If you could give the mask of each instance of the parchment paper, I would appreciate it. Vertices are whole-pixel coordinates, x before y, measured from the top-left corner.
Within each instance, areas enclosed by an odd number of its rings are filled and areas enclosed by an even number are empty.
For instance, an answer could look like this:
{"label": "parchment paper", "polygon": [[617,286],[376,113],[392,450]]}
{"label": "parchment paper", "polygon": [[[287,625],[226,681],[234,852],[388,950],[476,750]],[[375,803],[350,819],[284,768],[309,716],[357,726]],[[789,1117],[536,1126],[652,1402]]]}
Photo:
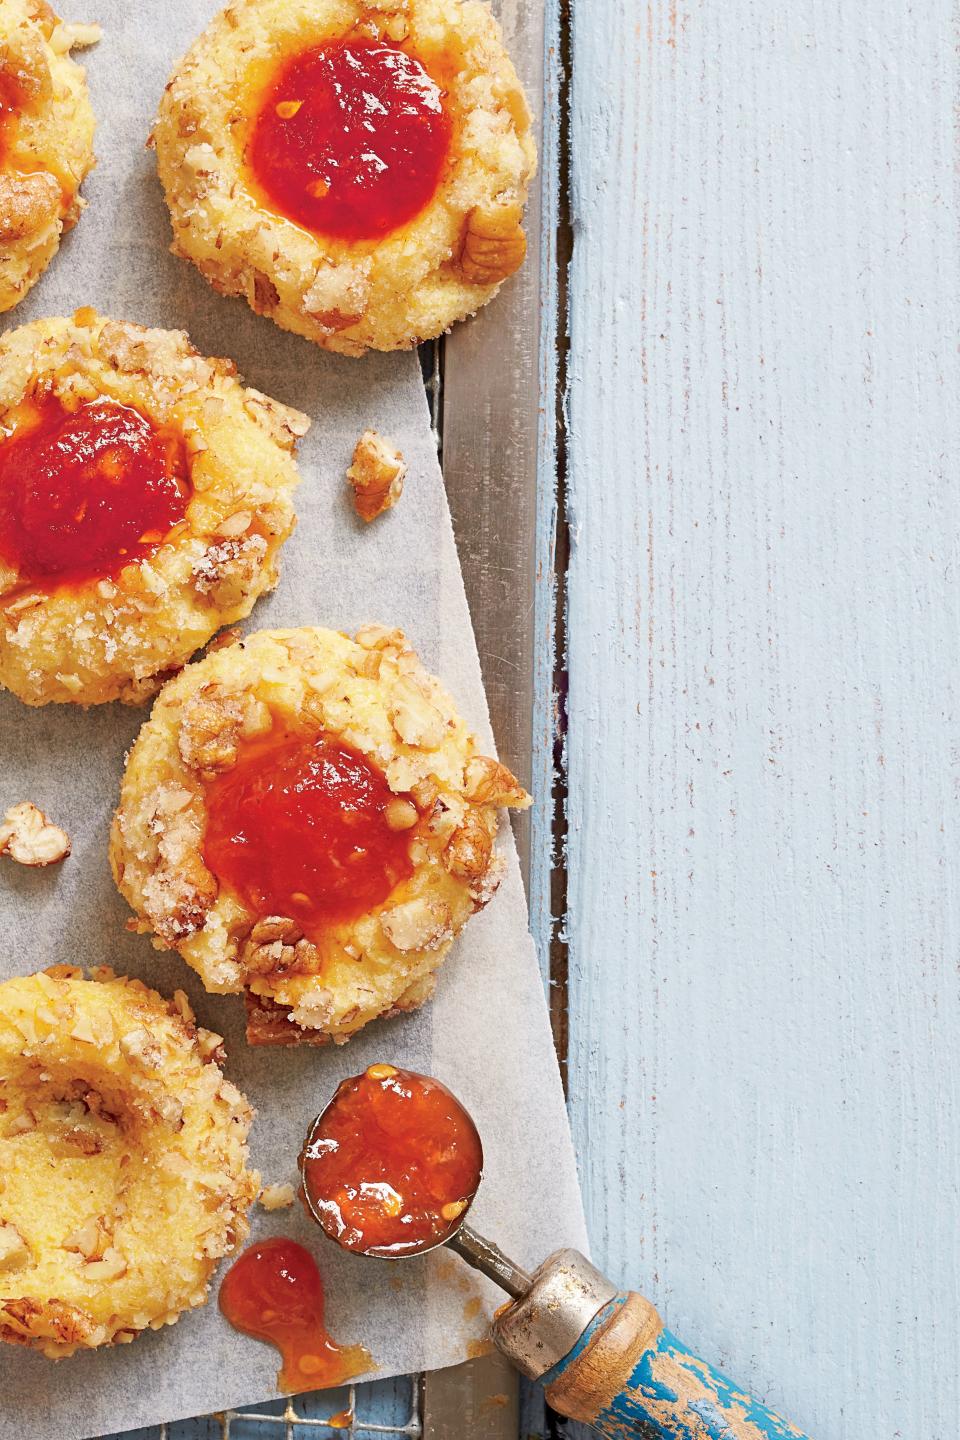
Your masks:
{"label": "parchment paper", "polygon": [[[299,527],[284,551],[279,591],[257,607],[246,629],[315,622],[345,629],[374,620],[403,626],[427,664],[443,677],[469,721],[489,740],[489,727],[474,641],[416,359],[412,356],[331,357],[212,291],[189,264],[168,255],[169,221],[145,140],[170,67],[215,11],[211,0],[96,0],[94,13],[70,7],[67,18],[102,21],[105,39],[86,58],[96,114],[98,166],[84,189],[90,206],[30,299],[5,319],[7,328],[44,314],[68,314],[81,304],[145,324],[186,328],[202,353],[231,355],[249,383],[310,413],[314,425],[300,450]],[[207,996],[186,963],[125,932],[126,906],[114,890],[106,860],[107,835],[125,753],[146,715],[123,707],[30,709],[0,694],[0,807],[30,798],[70,831],[75,848],[67,863],[44,873],[0,861],[1,977],[60,962],[109,964],[169,992],[185,987],[201,1021],[228,1039],[227,1071],[257,1106],[251,1153],[266,1182],[295,1181],[298,1147],[306,1126],[341,1078],[385,1057],[447,1082],[472,1111],[483,1137],[486,1176],[472,1213],[474,1223],[523,1264],[533,1265],[559,1244],[585,1245],[573,1154],[515,853],[507,833],[508,876],[488,910],[472,920],[442,970],[436,998],[419,1014],[371,1026],[344,1048],[257,1052],[245,1047],[242,998]],[[52,1362],[34,1353],[0,1345],[0,1440],[69,1440],[262,1400],[275,1394],[276,1352],[231,1330],[217,1310],[215,1281],[208,1307],[124,1347]],[[253,1236],[288,1233],[315,1249],[327,1286],[329,1327],[339,1340],[366,1343],[383,1375],[452,1364],[466,1357],[502,1297],[446,1252],[396,1265],[344,1255],[303,1218],[298,1207],[271,1215],[253,1209]],[[352,515],[343,474],[359,431],[370,424],[397,439],[410,465],[401,505],[367,529]],[[467,1319],[467,1300],[482,1296],[482,1312]]]}

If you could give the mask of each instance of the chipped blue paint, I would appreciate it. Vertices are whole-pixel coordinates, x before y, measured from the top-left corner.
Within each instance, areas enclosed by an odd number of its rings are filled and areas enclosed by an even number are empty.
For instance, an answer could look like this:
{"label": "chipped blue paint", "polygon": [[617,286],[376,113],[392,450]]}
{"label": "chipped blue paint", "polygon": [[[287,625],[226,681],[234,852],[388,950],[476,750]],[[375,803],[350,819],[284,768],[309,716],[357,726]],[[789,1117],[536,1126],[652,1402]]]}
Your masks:
{"label": "chipped blue paint", "polygon": [[[699,1358],[667,1329],[662,1329],[654,1346],[643,1354],[626,1387],[593,1422],[595,1429],[612,1440],[628,1440],[632,1435],[661,1440],[805,1440],[800,1431],[741,1390],[726,1376]],[[628,1296],[620,1294],[599,1312],[567,1356],[543,1378],[547,1387],[583,1355],[615,1312],[623,1306]]]}
{"label": "chipped blue paint", "polygon": [[679,1366],[694,1383],[703,1387],[705,1392],[702,1397],[682,1402],[675,1428],[660,1433],[692,1440],[726,1440],[748,1435],[767,1440],[797,1440],[800,1432],[743,1391],[722,1373],[698,1358],[667,1329],[661,1332],[656,1350],[647,1351],[633,1374],[629,1388],[610,1408],[610,1418],[621,1420],[628,1416],[636,1423],[642,1419],[649,1423],[649,1412],[644,1402],[652,1399],[678,1405],[678,1389],[667,1384],[657,1368],[662,1361]]}

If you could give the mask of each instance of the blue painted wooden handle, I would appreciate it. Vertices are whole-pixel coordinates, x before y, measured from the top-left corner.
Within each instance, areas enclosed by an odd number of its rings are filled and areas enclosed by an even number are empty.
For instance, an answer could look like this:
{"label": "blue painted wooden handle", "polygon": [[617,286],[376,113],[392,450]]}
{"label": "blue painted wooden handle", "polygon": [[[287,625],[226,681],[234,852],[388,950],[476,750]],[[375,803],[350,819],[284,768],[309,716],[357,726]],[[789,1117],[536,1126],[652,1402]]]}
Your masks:
{"label": "blue painted wooden handle", "polygon": [[585,1421],[610,1440],[629,1440],[633,1436],[662,1440],[807,1440],[800,1431],[745,1393],[727,1377],[696,1356],[663,1327],[654,1308],[639,1295],[622,1293],[600,1311],[571,1352],[543,1378],[548,1400],[560,1412]]}

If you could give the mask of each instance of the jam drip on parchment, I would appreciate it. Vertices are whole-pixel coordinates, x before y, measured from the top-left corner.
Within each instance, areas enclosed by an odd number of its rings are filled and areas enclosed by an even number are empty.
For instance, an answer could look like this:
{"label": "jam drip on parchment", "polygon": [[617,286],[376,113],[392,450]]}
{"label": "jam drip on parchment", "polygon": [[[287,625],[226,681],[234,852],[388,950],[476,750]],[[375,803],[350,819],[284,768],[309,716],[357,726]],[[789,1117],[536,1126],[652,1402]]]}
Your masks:
{"label": "jam drip on parchment", "polygon": [[302,1246],[287,1238],[274,1238],[248,1247],[228,1270],[221,1284],[219,1298],[220,1309],[234,1328],[274,1346],[282,1356],[282,1366],[278,1376],[278,1387],[288,1393],[336,1386],[374,1368],[370,1354],[361,1346],[338,1346],[324,1326],[324,1293],[320,1273],[312,1256]]}

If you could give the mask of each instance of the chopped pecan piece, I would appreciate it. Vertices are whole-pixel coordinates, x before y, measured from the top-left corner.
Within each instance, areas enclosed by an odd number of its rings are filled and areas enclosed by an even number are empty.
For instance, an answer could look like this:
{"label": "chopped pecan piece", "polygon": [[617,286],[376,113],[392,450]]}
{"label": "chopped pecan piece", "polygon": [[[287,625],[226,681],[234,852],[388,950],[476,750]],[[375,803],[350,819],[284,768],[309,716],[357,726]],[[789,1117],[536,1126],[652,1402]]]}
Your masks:
{"label": "chopped pecan piece", "polygon": [[223,1042],[223,1037],[217,1033],[201,1027],[197,1029],[197,1044],[201,1055],[205,1062],[211,1062],[222,1065],[226,1058],[226,1053]]}
{"label": "chopped pecan piece", "polygon": [[121,1050],[128,1059],[138,1062],[148,1069],[158,1069],[162,1067],[163,1053],[160,1045],[145,1027],[136,1027],[120,1037],[119,1045]]}
{"label": "chopped pecan piece", "polygon": [[92,1322],[81,1309],[55,1298],[39,1299],[28,1296],[0,1301],[0,1327],[7,1339],[16,1339],[19,1334],[30,1335],[39,1319],[43,1326],[43,1332],[60,1344],[88,1344],[95,1331]]}
{"label": "chopped pecan piece", "polygon": [[179,751],[184,764],[208,780],[232,766],[236,761],[244,717],[244,703],[242,697],[217,684],[208,684],[190,696],[184,703],[178,741]]}
{"label": "chopped pecan piece", "polygon": [[301,412],[276,400],[251,387],[247,389],[244,404],[246,412],[257,420],[278,444],[289,453],[293,452],[299,439],[306,434],[311,424],[310,418]]}
{"label": "chopped pecan piece", "polygon": [[384,819],[389,830],[396,831],[402,831],[410,829],[415,826],[419,818],[416,806],[409,801],[397,797],[388,802],[384,810]]}
{"label": "chopped pecan piece", "polygon": [[475,756],[467,763],[465,775],[465,793],[468,799],[481,804],[526,809],[532,802],[531,798],[506,766],[491,757]]}
{"label": "chopped pecan piece", "polygon": [[44,812],[30,802],[21,802],[8,809],[0,826],[0,854],[6,852],[18,863],[34,867],[41,867],[62,861],[70,855],[71,842],[67,833],[50,821]]}
{"label": "chopped pecan piece", "polygon": [[399,652],[407,648],[407,640],[403,630],[396,628],[388,628],[384,626],[375,624],[368,624],[357,630],[355,637],[356,643],[365,649],[371,650],[384,649],[393,649]]}
{"label": "chopped pecan piece", "polygon": [[251,932],[250,938],[256,945],[263,945],[279,940],[291,945],[302,937],[302,929],[292,919],[281,916],[269,916],[257,921]]}
{"label": "chopped pecan piece", "polygon": [[445,867],[451,873],[463,879],[475,880],[484,875],[489,867],[492,848],[492,838],[489,827],[477,810],[469,810],[462,823],[452,836],[443,853]]}
{"label": "chopped pecan piece", "polygon": [[67,24],[63,24],[59,27],[63,39],[53,38],[54,49],[60,50],[71,48],[88,48],[98,43],[102,38],[102,27],[97,23],[89,23],[74,22]]}
{"label": "chopped pecan piece", "polygon": [[[247,975],[287,975],[295,973],[311,973],[315,971],[318,959],[318,952],[315,945],[305,938],[299,938],[299,929],[290,921],[278,920],[272,916],[270,922],[261,922],[253,931],[250,938],[243,947],[240,958]],[[289,927],[289,938],[283,938],[273,932],[279,927]],[[274,934],[274,938],[257,940],[257,931],[262,928],[266,934]]]}
{"label": "chopped pecan piece", "polygon": [[[198,594],[206,596],[221,610],[235,608],[251,589],[262,567],[267,551],[267,542],[261,535],[255,534],[241,538],[225,535],[209,546],[194,565],[193,582]],[[234,523],[240,523],[245,518],[242,511],[239,516],[232,517],[223,524],[222,530]],[[248,523],[251,517],[245,516]]]}
{"label": "chopped pecan piece", "polygon": [[352,463],[345,475],[354,492],[354,507],[359,517],[368,523],[398,502],[401,496],[407,468],[402,453],[374,430],[367,429],[359,438],[354,449]]}
{"label": "chopped pecan piece", "polygon": [[382,913],[380,917],[381,927],[386,936],[397,949],[403,952],[434,949],[452,937],[451,917],[447,906],[441,901],[425,897],[416,897]]}
{"label": "chopped pecan piece", "polygon": [[526,252],[526,238],[521,226],[522,208],[516,201],[475,207],[468,216],[461,250],[458,262],[462,276],[470,284],[486,286],[498,284],[516,271],[523,262]]}
{"label": "chopped pecan piece", "polygon": [[204,820],[201,802],[182,786],[165,783],[157,791],[154,824],[158,838],[157,862],[152,873],[144,883],[145,912],[159,937],[171,946],[200,928],[219,891],[217,881],[204,864],[200,851]]}
{"label": "chopped pecan piece", "polygon": [[248,992],[244,995],[247,1013],[246,1040],[252,1046],[264,1046],[319,1045],[329,1043],[329,1036],[317,1030],[307,1030],[292,1021],[290,1008],[264,997]]}
{"label": "chopped pecan piece", "polygon": [[259,1202],[263,1209],[270,1212],[291,1207],[294,1203],[296,1197],[294,1187],[288,1183],[281,1184],[269,1184],[264,1187],[259,1198]]}
{"label": "chopped pecan piece", "polygon": [[357,262],[322,260],[310,287],[303,296],[302,307],[303,313],[314,320],[322,329],[336,331],[357,323],[366,311],[371,291],[370,273],[372,263],[369,257]]}
{"label": "chopped pecan piece", "polygon": [[104,1216],[88,1218],[82,1225],[63,1240],[61,1248],[81,1254],[86,1260],[98,1260],[102,1258],[110,1239]]}
{"label": "chopped pecan piece", "polygon": [[252,275],[252,296],[248,295],[253,309],[260,314],[270,315],[276,308],[280,301],[279,291],[270,278],[257,270],[253,270]]}
{"label": "chopped pecan piece", "polygon": [[107,1247],[101,1259],[87,1262],[86,1273],[87,1277],[105,1282],[118,1279],[126,1273],[128,1267],[126,1259],[120,1251],[114,1247]]}
{"label": "chopped pecan piece", "polygon": [[445,730],[444,717],[433,702],[428,689],[417,677],[405,676],[394,686],[389,713],[389,718],[397,734],[404,743],[424,749],[436,749],[443,741]]}

